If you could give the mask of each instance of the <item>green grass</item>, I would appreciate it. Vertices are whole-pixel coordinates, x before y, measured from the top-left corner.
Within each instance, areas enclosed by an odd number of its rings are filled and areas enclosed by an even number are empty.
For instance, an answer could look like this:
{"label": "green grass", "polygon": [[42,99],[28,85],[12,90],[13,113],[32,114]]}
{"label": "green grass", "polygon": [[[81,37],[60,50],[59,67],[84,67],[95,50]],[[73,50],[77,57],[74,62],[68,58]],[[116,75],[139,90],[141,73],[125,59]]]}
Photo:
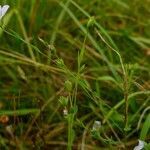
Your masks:
{"label": "green grass", "polygon": [[[147,0],[122,1],[122,0],[54,0],[17,0],[13,1],[7,0],[1,0],[0,5],[9,4],[10,9],[0,22],[0,117],[0,149],[5,150],[17,149],[21,150],[44,149],[66,149],[70,150],[75,149],[83,150],[132,149],[138,143],[138,139],[142,140],[147,144],[150,140],[150,127],[149,123],[150,117],[150,75],[149,71],[150,65],[149,59],[150,55],[150,25],[149,10],[150,2]],[[101,126],[93,130],[93,125],[95,121],[101,121]],[[149,144],[145,145],[148,149]]]}

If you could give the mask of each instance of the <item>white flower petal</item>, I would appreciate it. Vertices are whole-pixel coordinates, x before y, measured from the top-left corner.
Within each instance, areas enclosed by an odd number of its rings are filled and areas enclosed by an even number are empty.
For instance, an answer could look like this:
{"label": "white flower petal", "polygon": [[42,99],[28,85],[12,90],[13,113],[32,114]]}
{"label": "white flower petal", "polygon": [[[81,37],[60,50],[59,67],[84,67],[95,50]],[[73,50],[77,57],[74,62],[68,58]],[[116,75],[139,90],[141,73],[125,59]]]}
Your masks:
{"label": "white flower petal", "polygon": [[9,5],[4,5],[3,8],[0,4],[0,19],[4,16],[9,8]]}
{"label": "white flower petal", "polygon": [[99,130],[101,126],[101,122],[99,121],[94,121],[94,123],[92,129],[94,131],[95,131]]}
{"label": "white flower petal", "polygon": [[144,147],[144,141],[138,140],[139,142],[140,143],[136,146],[135,147],[133,150],[142,150]]}
{"label": "white flower petal", "polygon": [[68,114],[68,110],[66,109],[63,110],[64,116],[67,116]]}

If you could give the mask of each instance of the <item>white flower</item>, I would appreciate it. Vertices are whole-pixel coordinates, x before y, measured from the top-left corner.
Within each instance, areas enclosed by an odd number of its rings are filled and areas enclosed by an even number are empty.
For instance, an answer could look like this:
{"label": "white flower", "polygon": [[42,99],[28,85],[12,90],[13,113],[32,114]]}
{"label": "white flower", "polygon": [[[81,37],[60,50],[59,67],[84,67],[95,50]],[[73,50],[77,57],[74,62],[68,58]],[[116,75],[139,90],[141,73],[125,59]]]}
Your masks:
{"label": "white flower", "polygon": [[67,116],[68,114],[68,110],[65,108],[63,111],[64,116]]}
{"label": "white flower", "polygon": [[101,126],[101,122],[99,121],[94,121],[93,128],[92,126],[92,131],[96,131],[99,130]]}
{"label": "white flower", "polygon": [[138,140],[139,142],[140,143],[136,146],[135,146],[133,150],[142,150],[144,147],[144,141]]}
{"label": "white flower", "polygon": [[0,19],[4,16],[9,8],[9,5],[7,5],[1,6],[0,4]]}

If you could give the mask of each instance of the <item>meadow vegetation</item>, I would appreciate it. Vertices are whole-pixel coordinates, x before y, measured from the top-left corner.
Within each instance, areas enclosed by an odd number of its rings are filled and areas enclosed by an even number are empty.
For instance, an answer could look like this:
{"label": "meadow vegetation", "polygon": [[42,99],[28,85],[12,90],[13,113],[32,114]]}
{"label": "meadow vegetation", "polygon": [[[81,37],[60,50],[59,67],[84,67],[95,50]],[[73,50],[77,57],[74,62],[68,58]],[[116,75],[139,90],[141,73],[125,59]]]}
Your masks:
{"label": "meadow vegetation", "polygon": [[1,0],[0,5],[11,5],[5,16],[0,21],[0,150],[12,150],[16,149],[21,150],[72,150],[122,150],[133,149],[138,143],[139,139],[145,142],[145,149],[149,150],[150,146],[150,107],[150,34],[150,0],[45,0]]}

